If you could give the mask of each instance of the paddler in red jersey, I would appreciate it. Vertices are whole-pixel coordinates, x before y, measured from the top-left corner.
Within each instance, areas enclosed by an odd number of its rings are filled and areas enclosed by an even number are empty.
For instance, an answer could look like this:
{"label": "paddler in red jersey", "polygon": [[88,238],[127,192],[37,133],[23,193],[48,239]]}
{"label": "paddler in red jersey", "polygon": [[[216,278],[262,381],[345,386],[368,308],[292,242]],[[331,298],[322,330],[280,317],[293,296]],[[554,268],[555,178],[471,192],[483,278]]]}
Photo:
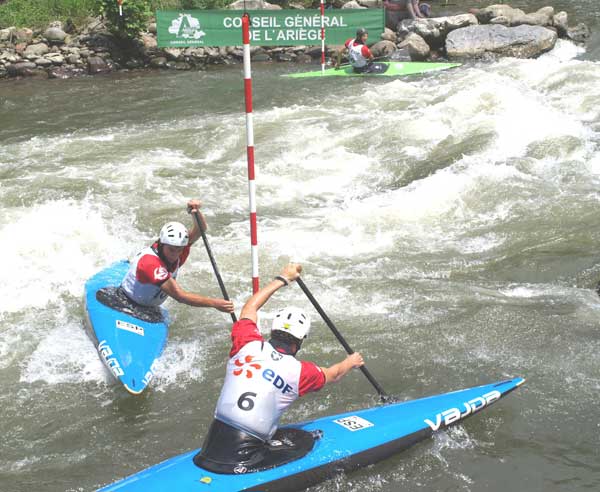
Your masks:
{"label": "paddler in red jersey", "polygon": [[338,52],[335,68],[339,69],[342,55],[346,52],[348,53],[348,58],[355,72],[360,73],[369,73],[373,65],[373,60],[374,58],[370,50],[366,44],[368,37],[368,31],[364,28],[359,28],[356,33],[356,37],[348,39],[344,45],[344,49]]}
{"label": "paddler in red jersey", "polygon": [[[223,388],[216,406],[215,417],[204,442],[203,449],[193,460],[197,465],[218,473],[244,473],[264,469],[312,448],[313,437],[309,433],[296,429],[283,429],[276,433],[280,417],[297,398],[318,390],[328,383],[337,382],[350,371],[365,364],[360,353],[354,353],[330,367],[320,367],[312,362],[297,360],[296,356],[310,330],[310,318],[299,308],[289,307],[281,310],[274,318],[269,341],[263,340],[256,323],[258,311],[276,291],[298,279],[302,269],[301,265],[290,263],[282,270],[281,274],[251,297],[242,308],[240,319],[233,325],[231,334],[232,342]],[[311,446],[306,448],[300,443],[306,443]]]}
{"label": "paddler in red jersey", "polygon": [[[207,297],[184,290],[179,285],[176,280],[180,268],[186,261],[189,255],[191,247],[202,234],[195,223],[190,231],[182,224],[178,222],[169,222],[161,228],[158,240],[138,253],[130,263],[130,267],[121,284],[121,289],[128,298],[135,303],[142,306],[160,306],[169,296],[182,303],[197,307],[211,307],[223,312],[230,313],[234,311],[233,303],[224,299]],[[188,213],[197,213],[204,231],[207,229],[206,221],[200,210],[201,202],[197,200],[190,200],[187,204]]]}

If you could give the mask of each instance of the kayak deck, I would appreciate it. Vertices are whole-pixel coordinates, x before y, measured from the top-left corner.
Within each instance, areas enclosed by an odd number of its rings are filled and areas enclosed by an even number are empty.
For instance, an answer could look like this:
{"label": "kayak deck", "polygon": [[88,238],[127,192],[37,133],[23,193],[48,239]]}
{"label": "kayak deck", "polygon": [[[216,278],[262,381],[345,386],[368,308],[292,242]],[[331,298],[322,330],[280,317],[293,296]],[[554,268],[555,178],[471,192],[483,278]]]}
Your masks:
{"label": "kayak deck", "polygon": [[283,77],[296,78],[304,78],[340,76],[353,77],[390,77],[405,76],[443,70],[460,66],[460,63],[438,62],[378,62],[379,64],[387,66],[387,70],[381,73],[356,73],[351,65],[342,66],[338,69],[332,68],[327,69],[323,72],[320,70],[307,72],[287,74]]}
{"label": "kayak deck", "polygon": [[264,471],[226,475],[209,472],[194,465],[193,458],[200,450],[195,450],[176,457],[101,489],[101,492],[123,491],[134,492],[157,492],[165,490],[176,490],[180,492],[225,492],[244,491],[267,492],[300,490],[320,482],[343,470],[351,470],[377,462],[405,449],[429,436],[434,432],[447,427],[489,406],[521,385],[525,379],[517,378],[511,380],[401,403],[396,403],[340,414],[290,426],[307,431],[321,431],[322,437],[316,440],[312,451],[298,460]]}

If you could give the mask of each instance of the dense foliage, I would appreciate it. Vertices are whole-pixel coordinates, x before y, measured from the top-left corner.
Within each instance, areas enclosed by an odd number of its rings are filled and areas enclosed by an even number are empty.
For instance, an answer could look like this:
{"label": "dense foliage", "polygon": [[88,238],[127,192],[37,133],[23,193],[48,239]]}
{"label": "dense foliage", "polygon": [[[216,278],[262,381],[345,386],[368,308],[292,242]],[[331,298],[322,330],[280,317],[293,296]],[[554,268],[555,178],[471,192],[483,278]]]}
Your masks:
{"label": "dense foliage", "polygon": [[65,21],[70,19],[77,24],[82,22],[89,16],[93,14],[97,0],[9,0],[0,4],[0,28],[5,28],[10,26],[39,28],[46,27],[49,22],[57,20]]}
{"label": "dense foliage", "polygon": [[115,0],[98,0],[98,13],[103,16],[107,21],[108,27],[112,33],[121,38],[126,39],[134,39],[142,31],[146,29],[147,21],[151,14],[150,0],[124,0],[122,4],[122,15],[120,14],[119,3]]}

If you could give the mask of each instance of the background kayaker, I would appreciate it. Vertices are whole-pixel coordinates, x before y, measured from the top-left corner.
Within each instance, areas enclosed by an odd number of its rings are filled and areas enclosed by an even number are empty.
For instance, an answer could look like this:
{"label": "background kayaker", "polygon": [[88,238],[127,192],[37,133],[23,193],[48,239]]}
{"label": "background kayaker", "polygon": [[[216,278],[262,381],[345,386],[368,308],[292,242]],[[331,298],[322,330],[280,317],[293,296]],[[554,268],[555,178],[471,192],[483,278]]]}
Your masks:
{"label": "background kayaker", "polygon": [[[190,231],[182,224],[178,222],[169,222],[161,228],[158,240],[138,253],[131,262],[129,270],[122,281],[121,288],[128,298],[141,306],[157,306],[162,304],[169,296],[179,302],[197,307],[210,307],[230,314],[234,309],[233,303],[224,299],[207,297],[181,289],[176,280],[180,268],[186,261],[189,255],[191,247],[202,234],[194,221],[193,225]],[[201,202],[195,199],[188,201],[187,206],[188,213],[197,213],[204,231],[208,228],[204,215],[200,211]]]}
{"label": "background kayaker", "polygon": [[198,456],[203,466],[243,466],[260,461],[265,444],[276,432],[279,420],[284,411],[300,396],[319,390],[326,384],[338,381],[351,370],[364,364],[362,356],[358,353],[354,353],[330,367],[320,367],[311,362],[297,360],[295,357],[310,329],[310,319],[301,309],[290,307],[281,310],[274,318],[269,342],[263,339],[257,326],[257,312],[275,292],[297,279],[302,271],[301,265],[290,263],[282,270],[281,274],[251,297],[242,308],[239,321],[233,325],[231,334],[232,342],[224,384],[216,407],[215,416],[204,443],[202,452]]}
{"label": "background kayaker", "polygon": [[356,33],[356,37],[348,39],[344,44],[344,49],[338,52],[335,68],[339,70],[342,55],[347,52],[349,61],[355,72],[362,73],[368,73],[371,67],[374,58],[370,50],[366,44],[368,37],[368,31],[364,28],[359,28]]}
{"label": "background kayaker", "polygon": [[431,8],[429,4],[420,2],[420,0],[384,0],[383,4],[386,12],[386,27],[395,31],[396,31],[399,22],[405,19],[414,19],[431,17]]}

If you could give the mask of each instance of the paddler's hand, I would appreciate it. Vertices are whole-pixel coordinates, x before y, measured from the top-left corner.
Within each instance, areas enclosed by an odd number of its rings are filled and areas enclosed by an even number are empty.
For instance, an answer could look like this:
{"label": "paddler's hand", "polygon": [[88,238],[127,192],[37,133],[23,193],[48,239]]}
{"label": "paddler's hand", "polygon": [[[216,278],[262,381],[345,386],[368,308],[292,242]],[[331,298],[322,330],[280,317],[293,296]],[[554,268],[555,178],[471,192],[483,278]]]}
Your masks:
{"label": "paddler's hand", "polygon": [[351,364],[353,368],[358,368],[364,365],[364,361],[362,355],[357,352],[353,352],[355,353],[349,355],[346,360],[347,360],[349,364]]}
{"label": "paddler's hand", "polygon": [[199,212],[199,210],[202,204],[200,200],[196,199],[192,199],[187,202],[187,210],[190,214]]}
{"label": "paddler's hand", "polygon": [[302,266],[297,263],[290,263],[284,267],[280,275],[286,279],[291,282],[297,279],[302,271]]}
{"label": "paddler's hand", "polygon": [[230,301],[223,299],[218,298],[214,298],[213,301],[213,307],[219,311],[226,313],[233,313],[234,311],[234,305],[232,301]]}

